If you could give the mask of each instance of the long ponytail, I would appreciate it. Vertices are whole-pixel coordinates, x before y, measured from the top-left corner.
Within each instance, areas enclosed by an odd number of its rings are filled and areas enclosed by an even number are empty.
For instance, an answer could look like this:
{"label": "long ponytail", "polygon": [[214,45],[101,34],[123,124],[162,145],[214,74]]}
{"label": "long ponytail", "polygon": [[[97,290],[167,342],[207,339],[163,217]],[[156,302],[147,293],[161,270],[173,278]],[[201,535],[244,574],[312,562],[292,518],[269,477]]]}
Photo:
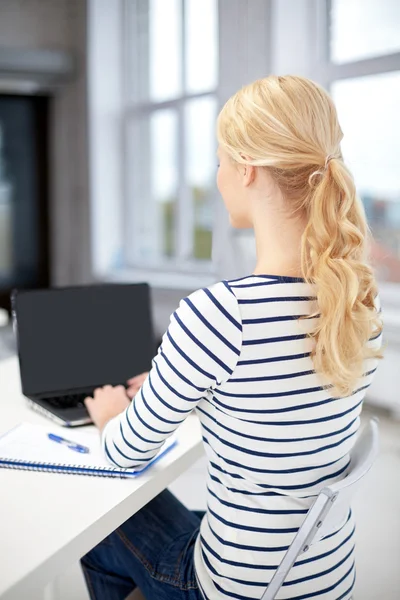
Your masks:
{"label": "long ponytail", "polygon": [[379,315],[380,305],[377,285],[372,268],[369,264],[372,235],[367,222],[364,207],[356,192],[352,176],[340,157],[331,157],[324,169],[309,178],[312,189],[310,193],[308,223],[301,240],[301,261],[305,279],[316,284],[316,292],[319,320],[311,335],[317,341],[312,355],[316,372],[324,374],[333,389],[333,396],[342,397],[350,395],[357,387],[357,380],[362,377],[365,369],[365,359],[374,358],[383,359],[383,354],[375,343],[383,329],[383,322]]}

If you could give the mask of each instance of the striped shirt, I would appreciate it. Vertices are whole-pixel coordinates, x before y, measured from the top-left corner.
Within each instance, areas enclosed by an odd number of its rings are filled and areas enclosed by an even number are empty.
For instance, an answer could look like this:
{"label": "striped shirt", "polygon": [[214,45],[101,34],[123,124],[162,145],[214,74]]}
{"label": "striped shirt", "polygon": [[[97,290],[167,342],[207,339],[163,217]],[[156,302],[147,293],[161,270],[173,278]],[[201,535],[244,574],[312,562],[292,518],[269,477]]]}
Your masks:
{"label": "striped shirt", "polygon": [[[345,398],[333,399],[313,369],[311,354],[315,341],[305,334],[313,328],[316,318],[298,321],[299,315],[308,315],[317,310],[314,286],[300,278],[266,275],[252,275],[239,280],[224,281],[198,291],[183,299],[171,319],[148,378],[126,411],[109,422],[103,433],[104,450],[112,463],[125,467],[144,464],[155,455],[165,440],[195,408],[200,419],[208,465],[206,514],[202,521],[195,547],[194,562],[199,585],[206,599],[228,598],[243,599],[260,598],[320,489],[342,478],[349,464],[349,455],[359,427],[363,399],[376,371],[378,359],[366,359],[364,373],[354,393]],[[276,598],[300,600],[311,598],[350,600],[355,577],[354,556],[354,522],[351,512],[341,528],[317,543],[295,563]],[[371,338],[368,345],[380,347],[383,334]]]}

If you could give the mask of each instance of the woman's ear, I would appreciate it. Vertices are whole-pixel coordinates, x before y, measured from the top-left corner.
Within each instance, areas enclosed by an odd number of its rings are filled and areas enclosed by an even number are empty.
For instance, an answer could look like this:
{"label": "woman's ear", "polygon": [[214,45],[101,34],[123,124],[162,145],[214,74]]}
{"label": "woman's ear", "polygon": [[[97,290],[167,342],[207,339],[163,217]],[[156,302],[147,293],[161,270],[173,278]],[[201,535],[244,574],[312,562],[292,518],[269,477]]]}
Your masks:
{"label": "woman's ear", "polygon": [[[254,181],[256,174],[256,167],[252,165],[248,164],[242,164],[241,167],[242,167],[243,185],[246,187],[250,185]],[[246,156],[241,154],[241,157],[247,161],[249,161],[252,159],[248,156]]]}

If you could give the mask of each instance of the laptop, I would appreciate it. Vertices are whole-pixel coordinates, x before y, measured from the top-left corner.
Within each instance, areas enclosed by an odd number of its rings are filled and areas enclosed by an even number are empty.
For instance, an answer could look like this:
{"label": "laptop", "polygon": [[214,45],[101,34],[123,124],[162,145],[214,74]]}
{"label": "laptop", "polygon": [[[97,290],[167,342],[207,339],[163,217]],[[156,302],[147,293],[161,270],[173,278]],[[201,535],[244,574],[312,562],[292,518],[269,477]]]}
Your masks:
{"label": "laptop", "polygon": [[32,290],[15,290],[12,295],[13,321],[17,339],[22,391],[33,408],[59,424],[70,427],[90,424],[91,420],[84,404],[84,398],[93,394],[94,389],[106,385],[126,385],[129,378],[149,370],[156,350],[151,315],[149,286],[145,283],[135,284],[115,284]]}

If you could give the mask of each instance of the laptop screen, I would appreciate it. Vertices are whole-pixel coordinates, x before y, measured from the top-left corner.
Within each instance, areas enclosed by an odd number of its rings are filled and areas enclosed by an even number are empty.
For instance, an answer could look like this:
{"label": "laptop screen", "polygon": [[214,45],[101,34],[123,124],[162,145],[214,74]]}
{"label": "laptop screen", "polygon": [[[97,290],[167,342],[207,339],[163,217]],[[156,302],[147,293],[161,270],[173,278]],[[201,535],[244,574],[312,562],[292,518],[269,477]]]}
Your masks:
{"label": "laptop screen", "polygon": [[77,390],[99,386],[125,384],[127,379],[150,369],[155,347],[151,319],[149,289],[148,284],[108,285],[17,292],[14,302],[14,308],[17,325],[22,388],[25,395],[39,395],[44,393]]}

